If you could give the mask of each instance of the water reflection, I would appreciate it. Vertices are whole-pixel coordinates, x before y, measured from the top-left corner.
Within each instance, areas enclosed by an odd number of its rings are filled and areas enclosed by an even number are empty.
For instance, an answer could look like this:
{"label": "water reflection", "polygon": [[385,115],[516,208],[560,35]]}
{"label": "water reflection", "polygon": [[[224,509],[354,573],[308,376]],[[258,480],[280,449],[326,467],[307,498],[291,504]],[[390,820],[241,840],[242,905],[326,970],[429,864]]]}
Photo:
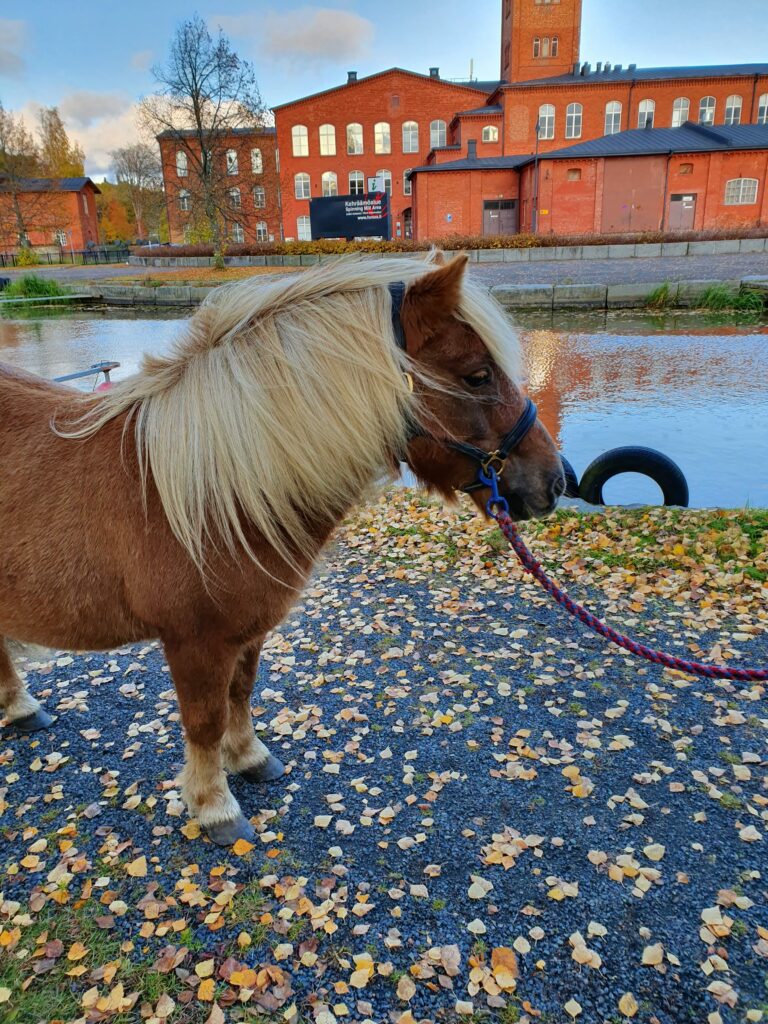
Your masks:
{"label": "water reflection", "polygon": [[[631,443],[658,448],[677,461],[688,478],[693,506],[768,506],[768,328],[764,326],[704,325],[685,314],[669,323],[633,318],[560,320],[559,329],[523,330],[530,388],[543,420],[579,474],[591,460],[606,449]],[[182,329],[178,311],[146,319],[132,311],[109,310],[22,319],[0,319],[0,360],[46,377],[69,373],[101,360],[118,360],[122,365],[116,376],[134,372],[144,351],[163,352]],[[649,480],[627,475],[606,485],[606,499],[612,502],[659,501],[659,491]]]}

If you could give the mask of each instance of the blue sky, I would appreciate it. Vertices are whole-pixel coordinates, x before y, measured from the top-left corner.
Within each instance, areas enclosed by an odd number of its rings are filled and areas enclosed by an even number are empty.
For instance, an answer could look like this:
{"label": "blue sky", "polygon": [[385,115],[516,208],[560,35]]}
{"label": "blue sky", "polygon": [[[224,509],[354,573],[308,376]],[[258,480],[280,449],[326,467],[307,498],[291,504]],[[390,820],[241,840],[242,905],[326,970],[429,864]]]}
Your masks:
{"label": "blue sky", "polygon": [[[222,24],[238,52],[254,61],[263,97],[269,106],[342,82],[350,68],[362,75],[396,64],[422,72],[436,64],[444,77],[467,77],[471,58],[478,78],[495,78],[499,64],[500,0],[387,0],[377,3],[276,0],[269,2],[238,0],[201,0],[196,9],[211,25]],[[32,121],[36,104],[59,105],[71,133],[85,145],[88,171],[100,178],[109,167],[109,151],[135,137],[135,102],[152,88],[151,64],[163,58],[176,25],[195,8],[180,0],[133,0],[129,3],[63,4],[59,0],[5,1],[0,6],[0,100],[6,108],[21,111]],[[719,0],[584,0],[582,59],[646,66],[768,61],[768,0],[740,0],[736,8]]]}

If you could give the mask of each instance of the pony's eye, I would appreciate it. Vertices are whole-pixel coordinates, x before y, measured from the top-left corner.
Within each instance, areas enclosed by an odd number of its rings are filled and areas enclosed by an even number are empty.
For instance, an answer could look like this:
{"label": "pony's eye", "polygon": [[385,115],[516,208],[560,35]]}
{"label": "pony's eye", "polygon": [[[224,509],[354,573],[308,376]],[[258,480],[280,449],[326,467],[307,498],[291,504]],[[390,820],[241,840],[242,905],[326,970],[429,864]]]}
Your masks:
{"label": "pony's eye", "polygon": [[477,389],[488,383],[491,379],[491,372],[489,368],[485,368],[462,378],[464,382],[469,388]]}

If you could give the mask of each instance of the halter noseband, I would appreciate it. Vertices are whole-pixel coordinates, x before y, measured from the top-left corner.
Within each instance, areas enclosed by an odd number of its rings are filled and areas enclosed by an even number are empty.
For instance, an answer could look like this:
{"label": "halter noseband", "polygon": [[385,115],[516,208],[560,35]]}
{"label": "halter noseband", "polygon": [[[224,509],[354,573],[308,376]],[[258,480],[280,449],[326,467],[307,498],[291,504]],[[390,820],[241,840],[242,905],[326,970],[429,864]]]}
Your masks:
{"label": "halter noseband", "polygon": [[[467,493],[489,487],[498,495],[496,490],[498,474],[502,471],[507,459],[527,435],[535,423],[537,415],[537,407],[530,398],[526,398],[524,410],[510,431],[503,436],[498,447],[493,451],[486,451],[470,443],[448,439],[436,438],[414,423],[410,428],[408,438],[422,437],[435,441],[469,458],[478,464],[478,477],[472,482],[460,489]],[[404,282],[395,282],[388,285],[391,299],[391,313],[393,333],[398,346],[403,352],[407,352],[406,340],[400,314],[406,289]]]}

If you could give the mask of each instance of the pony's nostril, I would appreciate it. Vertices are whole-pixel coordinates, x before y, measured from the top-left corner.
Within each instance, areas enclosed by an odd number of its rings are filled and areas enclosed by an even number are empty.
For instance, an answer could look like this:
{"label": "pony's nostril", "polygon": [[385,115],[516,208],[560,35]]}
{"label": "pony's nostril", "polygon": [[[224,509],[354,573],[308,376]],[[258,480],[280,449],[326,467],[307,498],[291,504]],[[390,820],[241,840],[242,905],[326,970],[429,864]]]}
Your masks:
{"label": "pony's nostril", "polygon": [[552,476],[549,487],[549,493],[553,502],[557,501],[558,498],[563,495],[566,489],[566,483],[564,475],[561,471]]}

